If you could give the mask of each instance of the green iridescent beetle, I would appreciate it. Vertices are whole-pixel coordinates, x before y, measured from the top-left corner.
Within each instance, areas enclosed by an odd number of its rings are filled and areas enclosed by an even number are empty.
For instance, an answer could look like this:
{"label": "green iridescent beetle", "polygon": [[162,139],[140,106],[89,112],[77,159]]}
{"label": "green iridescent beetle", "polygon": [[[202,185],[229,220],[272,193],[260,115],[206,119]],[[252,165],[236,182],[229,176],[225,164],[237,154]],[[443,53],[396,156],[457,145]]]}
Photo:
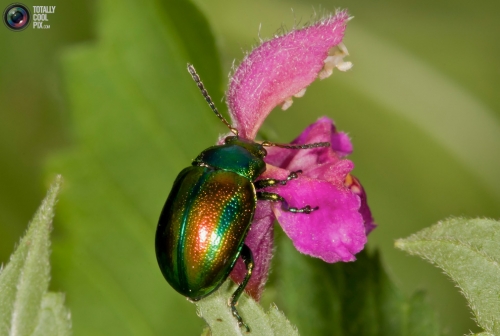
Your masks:
{"label": "green iridescent beetle", "polygon": [[278,185],[284,185],[290,180],[296,178],[299,171],[291,173],[286,180],[266,179],[257,180],[266,168],[264,157],[268,154],[263,146],[275,146],[292,149],[304,149],[330,146],[327,142],[299,145],[285,145],[266,142],[259,143],[239,138],[237,130],[230,125],[218,111],[203,85],[193,66],[188,63],[188,70],[211,108],[217,116],[236,135],[226,137],[224,144],[210,147],[202,152],[193,162],[191,166],[181,171],[174,182],[159,219],[155,241],[157,261],[166,280],[178,292],[193,301],[199,300],[215,291],[228,277],[240,255],[245,263],[247,274],[232,296],[229,302],[232,313],[240,326],[250,329],[240,316],[235,306],[251,276],[253,265],[252,252],[244,242],[252,221],[258,199],[282,203],[282,208],[288,211],[307,214],[318,209],[308,205],[302,208],[289,207],[286,201],[277,194],[257,190]]}

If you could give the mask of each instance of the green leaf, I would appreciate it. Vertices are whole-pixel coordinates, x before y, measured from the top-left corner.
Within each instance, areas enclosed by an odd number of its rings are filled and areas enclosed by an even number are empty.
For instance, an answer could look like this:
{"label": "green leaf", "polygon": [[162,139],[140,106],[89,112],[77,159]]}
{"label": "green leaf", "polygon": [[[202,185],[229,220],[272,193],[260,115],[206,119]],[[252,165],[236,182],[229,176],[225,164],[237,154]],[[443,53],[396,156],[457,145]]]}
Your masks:
{"label": "green leaf", "polygon": [[60,204],[61,239],[54,244],[54,266],[59,273],[58,284],[67,291],[68,304],[72,310],[74,335],[158,335],[162,334],[185,335],[199,334],[204,324],[195,314],[196,308],[169,286],[158,268],[154,250],[154,236],[159,215],[176,176],[203,149],[215,143],[223,127],[207,105],[186,69],[187,62],[193,63],[216,103],[221,99],[222,86],[219,61],[213,37],[206,21],[197,8],[188,1],[163,1],[119,2],[108,0],[96,3],[102,17],[96,20],[98,41],[69,50],[61,59],[68,106],[73,124],[74,147],[50,160],[50,170],[63,171],[69,187]]}
{"label": "green leaf", "polygon": [[305,335],[426,335],[439,335],[439,330],[434,313],[426,303],[422,293],[416,293],[411,299],[407,299],[390,280],[383,268],[377,253],[370,254],[365,251],[358,254],[356,262],[328,264],[321,260],[298,254],[288,237],[281,233],[279,237],[278,251],[275,256],[273,279],[278,290],[276,300],[286,313],[291,322],[297,325],[298,329]]}
{"label": "green leaf", "polygon": [[496,335],[500,333],[500,222],[488,219],[476,219],[452,218],[441,222],[429,228],[423,230],[405,239],[401,239],[396,242],[397,247],[413,255],[418,255],[439,267],[455,281],[469,303],[478,325],[487,331]]}
{"label": "green leaf", "polygon": [[37,211],[18,247],[11,257],[9,262],[0,274],[0,335],[69,335],[70,328],[68,312],[61,316],[64,311],[62,294],[47,293],[50,276],[49,250],[50,242],[49,236],[52,228],[52,222],[56,200],[62,181],[62,177],[58,175],[49,190],[46,197]]}
{"label": "green leaf", "polygon": [[44,336],[71,335],[71,326],[70,313],[64,306],[64,295],[60,293],[47,293],[43,298],[38,324],[32,336]]}
{"label": "green leaf", "polygon": [[275,305],[272,304],[267,314],[259,304],[245,294],[240,297],[237,308],[240,314],[252,331],[248,334],[245,329],[239,327],[228,306],[228,297],[229,299],[237,287],[231,281],[227,281],[218,291],[197,303],[198,311],[199,315],[205,319],[209,326],[213,336],[221,336],[246,335],[250,334],[266,336],[290,336],[299,335],[297,330],[278,309]]}

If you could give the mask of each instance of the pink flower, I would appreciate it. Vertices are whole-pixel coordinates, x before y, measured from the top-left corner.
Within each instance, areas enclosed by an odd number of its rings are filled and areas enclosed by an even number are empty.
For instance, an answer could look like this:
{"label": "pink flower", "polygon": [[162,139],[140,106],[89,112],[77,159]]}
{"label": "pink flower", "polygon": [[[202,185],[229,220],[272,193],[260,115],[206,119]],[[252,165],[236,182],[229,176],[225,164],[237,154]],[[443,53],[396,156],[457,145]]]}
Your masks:
{"label": "pink flower", "polygon": [[[283,196],[291,207],[301,208],[307,205],[320,208],[310,214],[294,213],[283,210],[280,202],[259,201],[251,228],[245,242],[252,250],[255,262],[254,270],[246,291],[258,301],[267,278],[272,255],[273,237],[273,223],[275,218],[299,251],[330,263],[355,260],[355,254],[362,250],[367,240],[367,235],[375,226],[366,198],[366,193],[357,179],[349,174],[355,165],[344,157],[352,152],[352,145],[347,135],[336,130],[332,120],[323,116],[303,131],[291,144],[305,144],[319,142],[330,142],[331,146],[311,149],[299,150],[270,147],[265,160],[267,164],[266,171],[260,178],[286,179],[291,172],[301,170],[299,176],[286,184],[263,189]],[[301,97],[307,88],[318,76],[322,79],[330,76],[334,67],[344,71],[352,67],[351,63],[342,61],[348,50],[341,44],[346,24],[349,19],[347,12],[342,11],[334,15],[303,29],[293,31],[263,43],[247,55],[230,80],[227,100],[234,127],[242,138],[254,140],[260,126],[274,107],[282,103],[283,110],[291,106],[292,96]],[[246,270],[240,259],[230,277],[238,283],[243,280]]]}

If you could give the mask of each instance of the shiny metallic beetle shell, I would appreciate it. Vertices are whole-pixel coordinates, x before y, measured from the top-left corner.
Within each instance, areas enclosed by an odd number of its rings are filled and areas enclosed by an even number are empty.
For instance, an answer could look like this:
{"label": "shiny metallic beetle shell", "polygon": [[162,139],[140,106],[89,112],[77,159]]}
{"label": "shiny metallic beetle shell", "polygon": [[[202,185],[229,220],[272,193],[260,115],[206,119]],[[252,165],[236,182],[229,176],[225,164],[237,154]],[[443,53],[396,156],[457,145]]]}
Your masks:
{"label": "shiny metallic beetle shell", "polygon": [[252,221],[257,201],[255,188],[252,181],[265,171],[264,157],[266,153],[260,144],[244,141],[234,137],[228,137],[224,145],[210,147],[201,153],[193,162],[193,166],[184,169],[177,177],[161,214],[156,234],[156,255],[161,270],[165,278],[176,291],[193,300],[198,300],[214,291],[225,281],[235,264]]}

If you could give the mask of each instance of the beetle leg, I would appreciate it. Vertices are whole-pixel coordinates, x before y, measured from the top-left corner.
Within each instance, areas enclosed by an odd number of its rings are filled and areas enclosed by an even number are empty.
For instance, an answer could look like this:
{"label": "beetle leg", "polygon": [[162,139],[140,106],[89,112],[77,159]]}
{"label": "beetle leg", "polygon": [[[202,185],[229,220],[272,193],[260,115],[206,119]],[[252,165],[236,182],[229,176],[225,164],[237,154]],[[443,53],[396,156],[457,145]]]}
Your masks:
{"label": "beetle leg", "polygon": [[244,262],[247,270],[247,273],[244,279],[230,298],[229,303],[233,315],[237,320],[240,327],[243,326],[246,328],[247,332],[251,332],[249,326],[245,323],[244,323],[235,306],[236,306],[238,300],[250,279],[254,265],[253,255],[249,247],[244,244],[241,250],[240,255]]}
{"label": "beetle leg", "polygon": [[303,213],[308,214],[314,211],[319,209],[319,207],[317,206],[313,208],[311,206],[307,205],[305,207],[301,208],[290,207],[287,201],[281,196],[275,193],[265,192],[257,192],[257,199],[261,200],[265,200],[275,202],[282,202],[282,208],[283,210],[295,213]]}
{"label": "beetle leg", "polygon": [[301,172],[303,171],[299,170],[298,171],[294,171],[289,174],[286,180],[269,179],[271,178],[259,180],[255,182],[254,183],[255,188],[258,189],[275,186],[278,185],[286,185],[288,181],[298,178],[298,174],[303,173]]}

